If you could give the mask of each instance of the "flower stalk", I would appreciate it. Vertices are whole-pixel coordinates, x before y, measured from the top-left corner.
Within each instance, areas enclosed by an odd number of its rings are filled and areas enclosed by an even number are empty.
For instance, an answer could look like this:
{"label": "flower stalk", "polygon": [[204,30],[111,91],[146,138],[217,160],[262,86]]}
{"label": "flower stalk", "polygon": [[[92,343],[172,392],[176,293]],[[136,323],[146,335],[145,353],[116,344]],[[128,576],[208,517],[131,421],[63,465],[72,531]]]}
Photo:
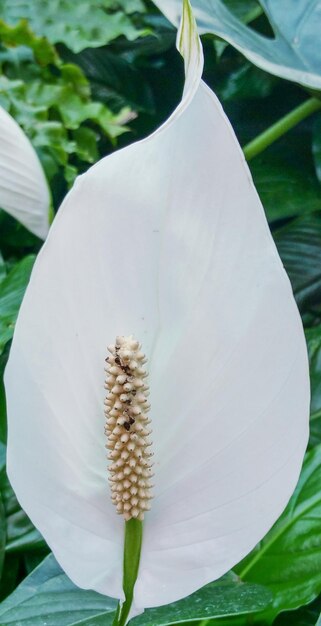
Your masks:
{"label": "flower stalk", "polygon": [[246,145],[243,148],[244,155],[247,161],[249,161],[262,152],[270,145],[306,118],[315,112],[321,109],[321,100],[314,98],[310,98],[302,104],[297,107],[276,122]]}
{"label": "flower stalk", "polygon": [[119,603],[112,626],[124,626],[127,622],[133,599],[134,586],[137,578],[139,566],[142,542],[143,526],[142,521],[132,518],[125,522],[125,536],[124,547],[123,570],[123,589],[125,596],[125,600],[122,604]]}

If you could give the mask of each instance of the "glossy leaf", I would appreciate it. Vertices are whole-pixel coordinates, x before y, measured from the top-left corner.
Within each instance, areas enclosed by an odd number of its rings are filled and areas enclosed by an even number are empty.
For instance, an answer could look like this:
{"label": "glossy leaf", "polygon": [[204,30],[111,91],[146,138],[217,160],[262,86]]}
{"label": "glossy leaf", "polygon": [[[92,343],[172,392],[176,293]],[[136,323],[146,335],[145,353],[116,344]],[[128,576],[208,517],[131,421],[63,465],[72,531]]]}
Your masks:
{"label": "glossy leaf", "polygon": [[313,446],[321,443],[321,326],[317,326],[306,331],[306,336],[309,354],[310,366],[310,375],[312,396],[311,399],[310,435],[310,445]]}
{"label": "glossy leaf", "polygon": [[321,596],[313,602],[308,605],[294,611],[282,613],[275,621],[272,626],[317,626],[321,624],[318,620],[320,615],[321,605]]}
{"label": "glossy leaf", "polygon": [[296,299],[302,311],[312,308],[318,309],[321,303],[321,216],[319,212],[296,219],[274,233],[274,237],[279,252],[286,269],[290,277]]}
{"label": "glossy leaf", "polygon": [[[271,222],[301,215],[321,209],[321,196],[318,182],[313,174],[306,168],[302,169],[301,164],[297,165],[283,162],[272,153],[270,156],[265,156],[254,159],[250,166],[255,183],[267,215],[268,221]],[[294,255],[297,255],[297,250],[294,246],[293,251]]]}
{"label": "glossy leaf", "polygon": [[[0,582],[1,580],[3,567],[4,565],[7,528],[5,510],[2,494],[0,489]],[[5,448],[4,444],[0,442],[0,478],[4,471],[5,455]]]}
{"label": "glossy leaf", "polygon": [[46,558],[0,606],[0,617],[1,625],[20,626],[43,626],[44,622],[51,626],[72,626],[83,621],[90,626],[90,618],[95,615],[103,613],[106,626],[111,624],[116,604],[114,600],[92,592],[88,592],[78,589],[64,574],[52,555]]}
{"label": "glossy leaf", "polygon": [[14,330],[16,320],[21,302],[30,277],[35,258],[32,254],[26,257],[15,266],[0,284],[0,352],[3,351],[5,345],[12,337]]}
{"label": "glossy leaf", "polygon": [[[235,47],[253,63],[264,70],[281,77],[315,89],[321,89],[321,60],[318,52],[320,9],[318,2],[310,3],[305,0],[284,0],[280,1],[270,0],[260,0],[261,5],[270,23],[274,33],[274,37],[270,38],[260,34],[240,21],[225,5],[222,0],[194,0],[193,5],[200,33],[214,33]],[[181,13],[181,5],[180,0],[154,0],[154,2],[174,24],[178,24]]]}
{"label": "glossy leaf", "polygon": [[313,133],[313,140],[312,147],[314,159],[316,173],[319,181],[321,184],[321,116],[318,116],[314,126]]}
{"label": "glossy leaf", "polygon": [[321,479],[321,446],[318,446],[307,454],[300,479],[297,487],[285,511],[273,528],[252,553],[238,566],[237,571],[242,580],[262,584],[271,590],[274,595],[274,599],[272,615],[287,610],[296,608],[313,600],[321,592],[321,495],[319,486]]}
{"label": "glossy leaf", "polygon": [[[45,620],[49,626],[73,626],[80,623],[89,626],[108,626],[112,622],[116,605],[114,600],[91,591],[82,591],[75,587],[59,567],[51,554],[37,568],[0,607],[1,625],[20,626],[41,626]],[[230,574],[222,580],[211,584],[185,599],[167,606],[148,610],[132,622],[137,626],[166,626],[170,624],[218,617],[257,613],[268,608],[272,601],[272,594],[261,585],[240,583],[237,577]]]}

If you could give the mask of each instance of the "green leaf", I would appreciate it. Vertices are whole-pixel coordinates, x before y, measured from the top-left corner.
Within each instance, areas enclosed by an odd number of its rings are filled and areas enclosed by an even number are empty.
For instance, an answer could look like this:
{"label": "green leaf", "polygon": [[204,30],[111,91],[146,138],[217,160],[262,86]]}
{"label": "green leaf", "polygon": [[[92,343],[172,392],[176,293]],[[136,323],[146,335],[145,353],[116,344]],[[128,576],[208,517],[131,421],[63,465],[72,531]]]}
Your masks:
{"label": "green leaf", "polygon": [[308,309],[319,309],[321,302],[321,214],[317,213],[298,218],[292,221],[287,225],[274,232],[274,238],[280,255],[291,281],[295,296],[302,312]]}
{"label": "green leaf", "polygon": [[243,580],[262,584],[274,593],[273,610],[266,612],[273,617],[281,611],[294,609],[313,600],[321,592],[321,495],[320,491],[321,473],[321,445],[307,453],[299,483],[286,509],[272,529],[249,556],[236,568],[239,575]]}
{"label": "green leaf", "polygon": [[73,136],[76,145],[75,150],[77,155],[83,160],[90,163],[94,163],[99,157],[97,146],[98,141],[99,137],[93,130],[83,126],[73,131]]}
{"label": "green leaf", "polygon": [[[56,63],[58,58],[54,47],[43,37],[36,37],[31,30],[26,20],[22,19],[18,24],[13,27],[9,26],[1,18],[0,23],[0,39],[3,44],[10,46],[25,46],[30,47],[34,54],[36,61],[42,65],[47,65],[51,63]],[[21,19],[25,16],[21,15]]]}
{"label": "green leaf", "polygon": [[1,472],[5,463],[5,452],[4,452],[1,444],[5,444],[7,439],[7,425],[6,402],[5,391],[3,379],[4,371],[6,365],[8,354],[6,350],[4,353],[0,355],[0,475],[1,477]]}
{"label": "green leaf", "polygon": [[1,476],[0,491],[4,507],[6,522],[7,535],[6,548],[6,552],[11,553],[26,551],[47,551],[46,544],[43,539],[38,530],[34,527],[32,523],[20,506],[18,502],[5,472],[3,471]]}
{"label": "green leaf", "polygon": [[[51,554],[29,575],[6,601],[0,605],[0,618],[1,626],[43,626],[44,622],[49,626],[108,626],[113,620],[117,601],[91,591],[79,590],[62,571]],[[147,610],[132,622],[137,626],[158,626],[210,618],[218,616],[239,615],[258,612],[270,606],[272,601],[272,594],[261,585],[241,583],[235,575],[231,573],[222,579],[205,587],[187,598],[167,606]]]}
{"label": "green leaf", "polygon": [[[229,10],[222,0],[194,0],[193,7],[197,20],[200,32],[215,34],[230,43],[255,65],[270,73],[315,89],[321,89],[321,58],[318,47],[320,24],[319,3],[305,0],[260,0],[260,4],[271,25],[274,37],[268,37],[247,26]],[[177,24],[181,10],[181,0],[155,0],[156,5],[162,10]]]}
{"label": "green leaf", "polygon": [[[4,564],[5,554],[7,527],[6,522],[5,509],[1,492],[0,493],[0,580],[1,578]],[[3,457],[5,453],[5,446],[0,442],[0,469],[1,467],[1,462],[3,462]]]}
{"label": "green leaf", "polygon": [[310,446],[314,446],[321,443],[321,325],[307,330],[306,335],[308,350],[309,354],[310,368],[311,394],[311,406],[310,429]]}
{"label": "green leaf", "polygon": [[313,154],[316,174],[321,183],[321,116],[318,116],[315,122],[313,132],[312,150]]}
{"label": "green leaf", "polygon": [[6,265],[2,255],[0,251],[0,283],[2,282],[5,277],[7,273]]}
{"label": "green leaf", "polygon": [[13,592],[19,581],[19,576],[20,560],[18,556],[5,553],[5,556],[1,579],[0,582],[0,602],[6,598],[9,594]]}
{"label": "green leaf", "polygon": [[[151,114],[154,110],[154,104],[151,90],[144,77],[143,73],[136,68],[131,60],[124,59],[118,54],[111,52],[105,48],[92,49],[88,48],[79,54],[75,55],[68,54],[68,58],[78,63],[81,67],[90,81],[94,97],[103,102],[107,102],[118,110],[129,105],[138,111],[147,111]],[[159,37],[153,37],[155,44],[159,43]]]}
{"label": "green leaf", "polygon": [[[52,0],[46,3],[42,0],[0,0],[0,12],[3,19],[11,25],[24,18],[28,21],[32,29],[37,35],[44,36],[53,44],[63,43],[76,53],[88,47],[98,47],[106,44],[122,35],[132,41],[144,33],[143,29],[136,28],[135,23],[129,14],[133,11],[144,10],[142,2],[120,3],[113,0],[91,0],[90,4],[85,0],[79,0],[75,3],[71,0]],[[128,15],[123,11],[126,6]]]}
{"label": "green leaf", "polygon": [[34,254],[26,257],[14,267],[0,284],[0,352],[3,351],[4,347],[8,340],[12,338],[13,333],[16,320],[22,299],[29,280],[35,258]]}
{"label": "green leaf", "polygon": [[169,605],[147,610],[132,623],[138,626],[163,626],[185,622],[239,615],[259,613],[272,605],[273,598],[266,588],[256,584],[245,585],[231,572],[218,581],[211,583],[188,597]]}
{"label": "green leaf", "polygon": [[250,163],[250,167],[256,187],[267,215],[268,221],[270,222],[300,215],[321,209],[321,198],[319,185],[315,177],[305,168],[300,167],[300,164],[294,165],[284,162],[283,163],[272,154],[254,160]]}
{"label": "green leaf", "polygon": [[321,606],[321,597],[320,597],[314,601],[314,602],[295,611],[287,612],[280,614],[273,624],[273,626],[317,626],[317,621],[320,614]]}
{"label": "green leaf", "polygon": [[116,600],[101,595],[91,591],[85,591],[77,588],[62,571],[52,555],[49,555],[20,585],[0,606],[0,620],[1,626],[8,624],[12,626],[43,626],[44,622],[49,626],[71,626],[83,620],[85,624],[90,624],[93,616],[103,614],[106,626],[111,624],[116,606]]}
{"label": "green leaf", "polygon": [[264,98],[271,94],[277,81],[276,77],[269,75],[246,61],[238,68],[227,74],[217,90],[218,96],[225,102],[238,100],[249,99]]}

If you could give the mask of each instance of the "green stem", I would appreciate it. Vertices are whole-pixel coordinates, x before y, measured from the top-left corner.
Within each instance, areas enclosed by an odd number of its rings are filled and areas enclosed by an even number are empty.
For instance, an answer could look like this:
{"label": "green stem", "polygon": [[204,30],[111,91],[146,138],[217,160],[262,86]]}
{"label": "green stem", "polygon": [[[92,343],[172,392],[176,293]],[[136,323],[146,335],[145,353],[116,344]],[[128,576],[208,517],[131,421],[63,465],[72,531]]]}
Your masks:
{"label": "green stem", "polygon": [[49,207],[49,225],[51,225],[55,216],[55,213],[53,208],[52,201]]}
{"label": "green stem", "polygon": [[279,120],[265,131],[259,135],[245,146],[243,150],[246,160],[249,161],[263,151],[270,145],[300,122],[321,108],[321,101],[316,98],[311,98],[297,107],[292,111]]}
{"label": "green stem", "polygon": [[124,559],[123,560],[123,587],[125,598],[125,600],[121,606],[119,603],[115,618],[112,626],[125,626],[130,610],[132,604],[134,587],[137,578],[139,566],[142,541],[143,525],[141,521],[132,518],[125,523]]}

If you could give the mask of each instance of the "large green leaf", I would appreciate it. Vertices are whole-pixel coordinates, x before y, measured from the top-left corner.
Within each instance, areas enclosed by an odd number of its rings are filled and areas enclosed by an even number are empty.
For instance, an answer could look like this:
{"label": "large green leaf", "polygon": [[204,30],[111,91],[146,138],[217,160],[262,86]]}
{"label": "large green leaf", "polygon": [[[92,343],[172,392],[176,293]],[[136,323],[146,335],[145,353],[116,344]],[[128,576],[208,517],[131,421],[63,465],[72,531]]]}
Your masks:
{"label": "large green leaf", "polygon": [[0,284],[0,354],[2,351],[7,341],[12,338],[13,333],[16,320],[20,305],[26,288],[28,283],[35,258],[34,255],[29,255],[17,264],[9,273]]}
{"label": "large green leaf", "polygon": [[[264,70],[281,77],[315,89],[321,89],[321,57],[319,53],[320,19],[320,4],[311,0],[260,0],[261,5],[269,21],[274,33],[274,38],[267,37],[247,26],[230,11],[221,0],[194,0],[193,5],[199,28],[201,33],[212,33],[222,38],[232,45],[242,53],[253,63]],[[154,0],[155,4],[167,15],[170,20],[177,24],[181,13],[181,0]]]}
{"label": "large green leaf", "polygon": [[321,183],[321,116],[318,115],[314,125],[313,134],[312,148],[313,154],[316,173],[319,180]]}
{"label": "large green leaf", "polygon": [[273,626],[317,626],[321,608],[321,597],[320,597],[314,601],[314,602],[295,611],[287,612],[280,614],[273,624]]}
{"label": "large green leaf", "polygon": [[44,560],[0,606],[0,620],[1,626],[8,624],[12,626],[42,626],[46,624],[50,626],[71,626],[82,620],[89,625],[91,617],[104,613],[105,625],[107,626],[111,623],[116,604],[115,600],[109,598],[90,591],[84,591],[77,588],[62,571],[52,555]]}
{"label": "large green leaf", "polygon": [[243,580],[262,584],[271,590],[274,595],[273,611],[268,613],[272,617],[281,611],[294,609],[313,600],[321,592],[321,494],[320,490],[321,478],[321,446],[318,446],[307,454],[300,479],[296,489],[286,509],[272,529],[249,556],[237,567],[237,572]]}
{"label": "large green leaf", "polygon": [[[0,493],[0,579],[1,579],[5,556],[6,537],[7,531],[5,509],[1,492]],[[0,476],[4,473],[5,456],[6,451],[4,444],[0,442]]]}
{"label": "large green leaf", "polygon": [[231,572],[220,580],[210,584],[188,597],[169,605],[147,610],[132,623],[138,626],[164,626],[184,622],[215,618],[223,618],[258,613],[271,607],[273,598],[264,586],[253,584],[245,585]]}
{"label": "large green leaf", "polygon": [[0,0],[0,12],[3,19],[10,24],[15,24],[22,18],[27,19],[36,35],[44,36],[52,43],[63,43],[76,53],[88,47],[96,47],[101,46],[123,35],[130,40],[137,38],[143,31],[137,28],[130,15],[133,12],[144,10],[143,1],[128,2],[112,0],[78,0],[75,4],[74,0],[51,0],[47,2],[40,0]]}
{"label": "large green leaf", "polygon": [[[71,626],[82,624],[88,626],[108,626],[113,620],[116,601],[91,591],[81,590],[74,586],[60,568],[51,554],[23,582],[13,594],[0,605],[0,618],[1,626],[8,624],[12,626],[41,626],[45,623],[49,626]],[[237,577],[231,573],[220,581],[210,584],[185,599],[167,606],[147,610],[133,622],[137,626],[158,626],[219,616],[236,615],[259,612],[271,606],[272,594],[262,586],[241,583]]]}
{"label": "large green leaf", "polygon": [[0,494],[3,505],[3,509],[6,522],[6,553],[13,553],[27,551],[49,552],[46,544],[39,532],[34,526],[20,506],[6,474],[5,468],[2,468],[0,476]]}
{"label": "large green leaf", "polygon": [[321,302],[321,213],[316,213],[295,219],[285,226],[274,232],[274,238],[278,248],[281,258],[290,277],[295,296],[302,312],[310,308],[319,310]]}
{"label": "large green leaf", "polygon": [[269,222],[299,215],[321,209],[321,196],[318,182],[311,172],[306,169],[302,170],[300,164],[294,165],[275,159],[274,154],[269,155],[265,155],[261,158],[255,159],[250,163],[250,167],[256,187],[258,191],[267,215]]}
{"label": "large green leaf", "polygon": [[306,331],[306,336],[309,354],[310,368],[311,392],[311,407],[310,430],[310,445],[313,446],[321,443],[321,326],[317,326]]}

